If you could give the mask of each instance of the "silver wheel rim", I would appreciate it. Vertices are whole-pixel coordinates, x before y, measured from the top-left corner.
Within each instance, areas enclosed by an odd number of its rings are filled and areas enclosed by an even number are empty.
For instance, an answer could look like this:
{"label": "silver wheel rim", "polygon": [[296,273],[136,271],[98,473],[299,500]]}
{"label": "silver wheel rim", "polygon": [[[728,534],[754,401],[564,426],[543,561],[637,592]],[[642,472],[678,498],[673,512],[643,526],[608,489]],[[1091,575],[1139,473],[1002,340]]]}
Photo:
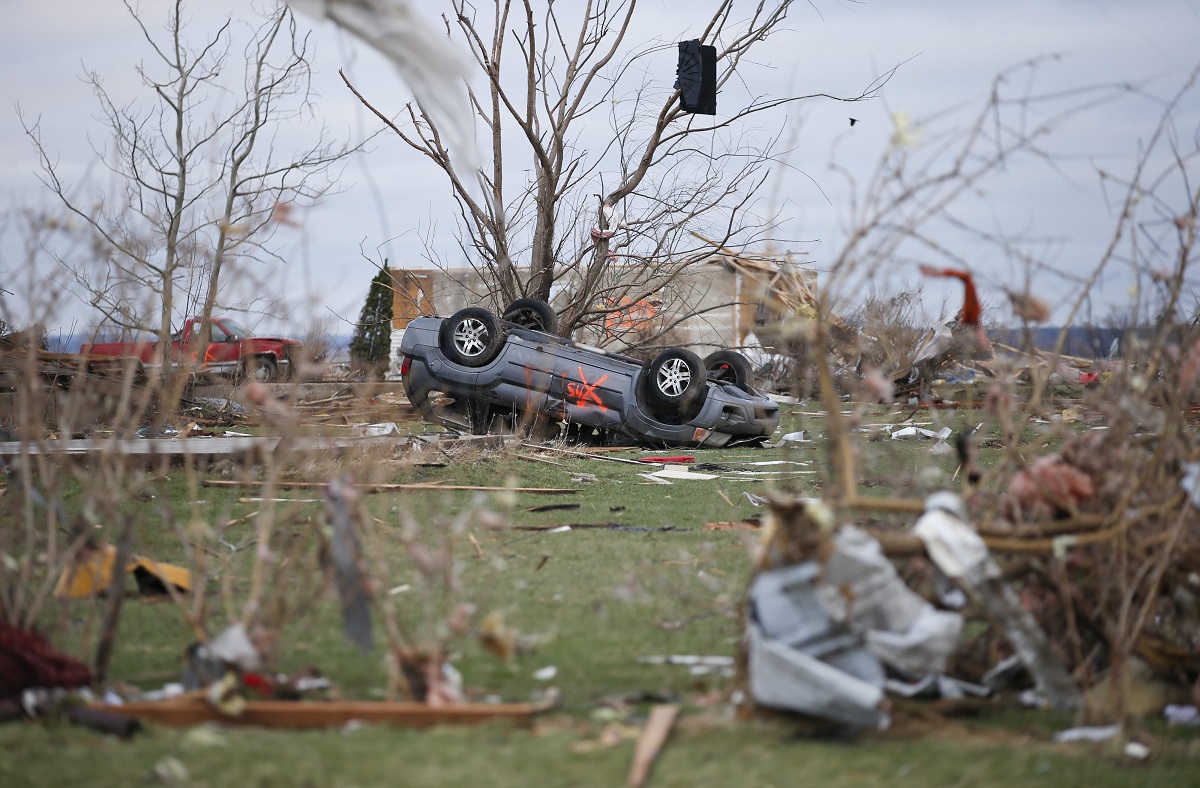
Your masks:
{"label": "silver wheel rim", "polygon": [[261,362],[254,362],[251,374],[251,378],[260,382],[269,382],[271,378],[270,370],[267,363]]}
{"label": "silver wheel rim", "polygon": [[657,386],[660,392],[667,396],[674,397],[682,395],[686,390],[692,379],[691,371],[686,361],[678,358],[667,359],[660,367],[657,376]]}
{"label": "silver wheel rim", "polygon": [[467,357],[477,357],[485,351],[488,334],[487,328],[482,321],[476,318],[467,318],[460,321],[456,327],[453,336],[453,341],[456,348],[461,354]]}

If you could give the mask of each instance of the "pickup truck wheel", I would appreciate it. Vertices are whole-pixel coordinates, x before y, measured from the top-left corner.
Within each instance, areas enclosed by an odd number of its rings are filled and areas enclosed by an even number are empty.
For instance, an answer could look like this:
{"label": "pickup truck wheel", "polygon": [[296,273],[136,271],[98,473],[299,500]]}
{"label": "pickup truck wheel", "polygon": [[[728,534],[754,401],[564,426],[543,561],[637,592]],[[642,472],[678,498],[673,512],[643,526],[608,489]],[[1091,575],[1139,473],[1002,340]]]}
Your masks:
{"label": "pickup truck wheel", "polygon": [[502,319],[529,329],[550,334],[557,334],[557,315],[551,306],[544,301],[534,298],[519,298],[510,303],[505,309],[502,315]]}
{"label": "pickup truck wheel", "polygon": [[497,356],[505,341],[505,336],[496,317],[485,309],[469,306],[443,321],[439,336],[439,347],[448,360],[461,366],[472,367],[484,366]]}
{"label": "pickup truck wheel", "polygon": [[752,374],[752,369],[750,363],[746,357],[735,351],[723,350],[714,352],[704,359],[704,365],[708,380],[721,383],[730,383],[740,386],[750,385]]}
{"label": "pickup truck wheel", "polygon": [[276,380],[278,371],[276,363],[274,359],[268,356],[260,356],[245,360],[244,378],[251,379],[261,382],[271,382]]}
{"label": "pickup truck wheel", "polygon": [[708,389],[703,364],[696,354],[680,348],[671,348],[660,353],[646,368],[645,392],[646,402],[653,416],[664,423],[683,424],[695,417],[703,404]]}

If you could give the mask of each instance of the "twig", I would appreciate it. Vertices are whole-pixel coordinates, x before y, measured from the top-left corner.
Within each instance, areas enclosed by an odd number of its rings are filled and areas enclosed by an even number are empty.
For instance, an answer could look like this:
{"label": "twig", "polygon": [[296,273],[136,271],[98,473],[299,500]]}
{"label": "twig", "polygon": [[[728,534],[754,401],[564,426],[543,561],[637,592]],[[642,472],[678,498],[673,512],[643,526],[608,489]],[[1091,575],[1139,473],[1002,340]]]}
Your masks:
{"label": "twig", "polygon": [[115,639],[116,632],[125,595],[125,576],[124,567],[128,565],[131,552],[134,518],[126,517],[118,541],[118,547],[114,565],[113,575],[108,587],[108,602],[106,607],[94,665],[94,675],[97,682],[102,682],[106,679]]}
{"label": "twig", "polygon": [[486,560],[486,555],[480,545],[475,536],[472,532],[468,532],[468,538],[476,553],[477,557],[481,560]]}

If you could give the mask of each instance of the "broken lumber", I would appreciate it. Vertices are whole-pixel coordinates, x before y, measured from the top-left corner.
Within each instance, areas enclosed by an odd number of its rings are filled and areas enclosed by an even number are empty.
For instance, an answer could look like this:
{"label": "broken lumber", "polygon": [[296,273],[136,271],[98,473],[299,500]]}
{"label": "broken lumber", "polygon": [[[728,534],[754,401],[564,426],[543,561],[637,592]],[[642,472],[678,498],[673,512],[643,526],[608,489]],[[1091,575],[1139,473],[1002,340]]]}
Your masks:
{"label": "broken lumber", "polygon": [[645,784],[655,761],[662,747],[665,743],[679,713],[679,706],[675,704],[660,704],[653,706],[647,723],[638,742],[627,780],[627,788],[639,788]]}
{"label": "broken lumber", "polygon": [[554,706],[558,696],[551,693],[544,701],[533,703],[466,704],[435,706],[413,702],[366,701],[337,701],[319,702],[272,700],[247,701],[243,713],[237,716],[223,714],[208,703],[203,693],[189,693],[162,701],[126,703],[122,706],[90,705],[89,708],[115,712],[173,727],[184,727],[207,723],[286,729],[316,729],[342,726],[354,719],[364,723],[420,728],[441,724],[476,724],[501,717],[529,725],[535,715]]}
{"label": "broken lumber", "polygon": [[[512,492],[539,495],[566,495],[579,493],[579,488],[545,488],[461,485],[448,485],[433,483],[355,483],[354,488],[363,492],[413,491],[422,490],[447,490],[493,492]],[[262,487],[266,482],[249,481],[206,479],[201,483],[207,487]],[[277,481],[272,486],[281,489],[325,489],[329,484],[322,482]]]}

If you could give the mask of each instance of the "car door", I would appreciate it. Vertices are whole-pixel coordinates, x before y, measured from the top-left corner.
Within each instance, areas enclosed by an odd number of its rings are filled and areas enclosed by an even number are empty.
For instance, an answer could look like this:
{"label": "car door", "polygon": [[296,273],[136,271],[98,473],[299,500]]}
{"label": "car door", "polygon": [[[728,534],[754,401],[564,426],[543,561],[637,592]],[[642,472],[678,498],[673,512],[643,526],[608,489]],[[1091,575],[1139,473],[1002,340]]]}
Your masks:
{"label": "car door", "polygon": [[213,320],[211,324],[210,343],[207,348],[205,356],[205,364],[208,368],[224,372],[235,372],[240,362],[239,351],[240,343],[230,334],[221,320]]}

